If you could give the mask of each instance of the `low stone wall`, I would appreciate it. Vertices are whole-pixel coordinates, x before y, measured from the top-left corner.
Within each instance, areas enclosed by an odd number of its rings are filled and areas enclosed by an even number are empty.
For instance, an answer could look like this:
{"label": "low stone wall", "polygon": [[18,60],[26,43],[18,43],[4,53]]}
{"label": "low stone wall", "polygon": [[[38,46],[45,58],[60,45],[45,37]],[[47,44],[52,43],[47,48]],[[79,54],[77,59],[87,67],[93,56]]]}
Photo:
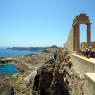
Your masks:
{"label": "low stone wall", "polygon": [[95,60],[94,62],[95,59],[90,58],[90,59],[84,57],[79,55],[73,54],[72,53],[72,58],[71,56],[73,64],[73,65],[82,75],[83,73],[85,77],[84,80],[85,78],[84,85],[84,94],[82,95],[95,95]]}
{"label": "low stone wall", "polygon": [[86,76],[86,80],[84,84],[84,91],[85,95],[95,95],[95,73],[86,73],[85,76]]}
{"label": "low stone wall", "polygon": [[95,61],[92,61],[92,59],[85,58],[85,57],[74,54],[72,54],[72,58],[71,56],[74,67],[76,67],[77,68],[79,72],[84,73],[94,73],[95,71]]}

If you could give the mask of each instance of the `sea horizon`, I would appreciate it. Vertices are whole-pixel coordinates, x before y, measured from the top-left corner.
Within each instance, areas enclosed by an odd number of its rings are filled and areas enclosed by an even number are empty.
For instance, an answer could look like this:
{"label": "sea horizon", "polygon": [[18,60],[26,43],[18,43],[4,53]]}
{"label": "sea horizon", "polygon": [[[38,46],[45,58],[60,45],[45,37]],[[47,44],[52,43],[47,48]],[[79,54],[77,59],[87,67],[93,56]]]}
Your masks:
{"label": "sea horizon", "polygon": [[40,53],[42,51],[38,50],[34,50],[36,51],[30,50],[15,50],[4,48],[0,48],[0,57],[10,57],[21,56],[28,55],[32,54],[30,55],[34,54],[32,55]]}

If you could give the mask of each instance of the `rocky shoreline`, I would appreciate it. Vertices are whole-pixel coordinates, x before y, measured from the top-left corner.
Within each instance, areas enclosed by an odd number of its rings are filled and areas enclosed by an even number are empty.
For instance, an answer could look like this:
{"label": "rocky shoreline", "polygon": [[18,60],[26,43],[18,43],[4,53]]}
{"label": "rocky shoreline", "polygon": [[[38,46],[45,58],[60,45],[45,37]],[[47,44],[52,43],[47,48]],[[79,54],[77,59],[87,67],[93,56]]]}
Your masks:
{"label": "rocky shoreline", "polygon": [[[26,86],[28,85],[26,84],[31,84],[30,81],[31,78],[35,78],[34,77],[36,73],[36,71],[38,67],[42,66],[42,64],[43,64],[49,59],[53,57],[53,52],[54,54],[55,49],[50,49],[50,48],[48,49],[47,50],[42,52],[42,53],[35,55],[28,55],[24,56],[10,57],[0,58],[0,60],[2,59],[4,63],[2,64],[8,64],[8,61],[13,63],[14,64],[19,68],[21,69],[21,72],[17,74],[13,75],[13,77],[10,77],[6,75],[0,75],[1,80],[0,81],[0,85],[2,84],[3,87],[0,87],[0,92],[1,90],[3,91],[1,92],[0,93],[0,95],[11,95],[7,93],[11,92],[9,91],[11,87],[12,88],[14,88],[15,95],[27,95],[31,95],[31,92],[30,85],[28,89]],[[7,88],[4,86],[10,86],[10,88]],[[23,93],[23,89],[25,89],[26,92],[24,92]],[[29,90],[30,88],[30,91],[28,91]],[[33,73],[34,71],[35,73]],[[24,88],[22,87],[26,87]],[[28,93],[30,92],[30,94]]]}
{"label": "rocky shoreline", "polygon": [[[52,52],[55,52],[50,49],[46,49],[48,50],[41,52],[43,53],[32,55],[33,54],[23,56],[9,57],[1,57],[0,60],[0,64],[2,65],[10,63],[13,63],[17,65],[17,67],[21,68],[22,70],[26,72],[27,70],[28,68],[28,70],[32,68],[33,68],[33,66],[37,65],[42,64],[52,56],[53,56]],[[47,51],[47,52],[46,53],[46,51]]]}
{"label": "rocky shoreline", "polygon": [[[84,87],[84,82],[85,80],[84,75],[83,75],[78,72],[77,72],[76,68],[74,68],[70,57],[71,55],[71,53],[69,51],[62,48],[57,48],[55,49],[49,49],[45,50],[41,53],[36,55],[31,55],[15,57],[10,57],[15,64],[20,68],[22,69],[22,71],[16,75],[10,77],[6,75],[2,76],[0,76],[1,80],[0,81],[0,95],[39,95],[39,90],[37,91],[33,90],[33,86],[35,81],[35,78],[34,78],[39,70],[43,71],[43,67],[45,69],[46,73],[52,72],[50,71],[53,70],[53,75],[54,75],[51,83],[50,86],[49,90],[46,91],[49,91],[50,95],[59,95],[55,93],[55,94],[52,92],[56,92],[56,84],[59,79],[59,83],[61,82],[62,85],[63,82],[60,81],[65,81],[64,82],[66,86],[66,89],[63,87],[65,90],[65,94],[63,95],[84,95],[83,91]],[[49,75],[47,74],[44,75],[46,76],[42,75],[43,76],[44,76],[46,82],[48,82]],[[64,69],[67,72],[65,76],[66,77],[63,77],[64,73]],[[54,56],[54,54],[56,51],[57,56]],[[51,60],[55,58],[56,58],[55,61]],[[15,94],[10,94],[10,93],[14,93]],[[63,91],[62,93],[64,93]],[[59,73],[56,73],[57,72]],[[33,94],[34,93],[36,94]],[[66,94],[67,93],[69,94]]]}

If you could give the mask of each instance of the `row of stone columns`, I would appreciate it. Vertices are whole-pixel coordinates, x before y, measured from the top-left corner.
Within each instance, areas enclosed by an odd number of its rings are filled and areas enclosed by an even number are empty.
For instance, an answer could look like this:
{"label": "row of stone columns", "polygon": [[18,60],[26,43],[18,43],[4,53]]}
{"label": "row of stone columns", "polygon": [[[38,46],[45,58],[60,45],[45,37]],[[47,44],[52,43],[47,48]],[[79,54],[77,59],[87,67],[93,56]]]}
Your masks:
{"label": "row of stone columns", "polygon": [[[80,24],[77,24],[73,26],[73,36],[74,34],[73,39],[73,47],[74,51],[79,52],[80,50]],[[87,47],[91,46],[90,45],[91,39],[91,24],[89,24],[91,23],[87,24]]]}
{"label": "row of stone columns", "polygon": [[72,28],[74,28],[74,42],[73,40],[74,44],[74,51],[79,51],[80,49],[80,33],[79,29],[80,31],[79,25],[76,25]]}
{"label": "row of stone columns", "polygon": [[91,39],[91,23],[90,23],[88,24],[87,25],[87,47],[91,46],[90,45]]}

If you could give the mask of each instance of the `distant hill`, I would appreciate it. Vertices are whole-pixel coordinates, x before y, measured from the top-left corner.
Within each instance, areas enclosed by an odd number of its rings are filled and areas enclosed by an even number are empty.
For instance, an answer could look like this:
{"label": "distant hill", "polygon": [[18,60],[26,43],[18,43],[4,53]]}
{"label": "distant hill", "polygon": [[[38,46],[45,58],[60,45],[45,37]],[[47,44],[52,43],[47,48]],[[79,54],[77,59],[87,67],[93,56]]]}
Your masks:
{"label": "distant hill", "polygon": [[13,47],[11,48],[6,48],[8,49],[15,50],[19,50],[32,51],[37,51],[45,49],[47,49],[47,47]]}
{"label": "distant hill", "polygon": [[48,47],[16,47],[8,48],[6,49],[15,50],[19,50],[32,51],[37,51],[44,50],[50,48],[57,48],[57,46],[55,45]]}
{"label": "distant hill", "polygon": [[49,48],[58,48],[58,46],[54,45],[53,45]]}

